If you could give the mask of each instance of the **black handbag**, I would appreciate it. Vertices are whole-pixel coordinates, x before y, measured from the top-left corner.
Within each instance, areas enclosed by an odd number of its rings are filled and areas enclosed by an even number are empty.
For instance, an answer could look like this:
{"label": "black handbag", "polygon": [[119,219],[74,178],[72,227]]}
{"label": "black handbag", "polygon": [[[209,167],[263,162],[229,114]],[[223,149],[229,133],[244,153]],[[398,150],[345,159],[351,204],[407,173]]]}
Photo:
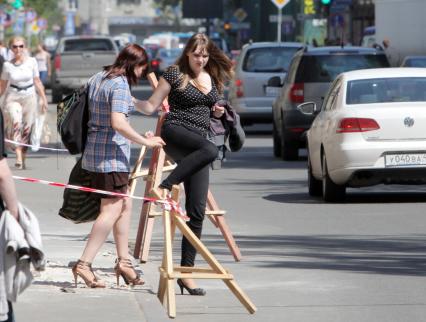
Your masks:
{"label": "black handbag", "polygon": [[[76,223],[83,223],[96,220],[100,212],[101,196],[95,193],[66,188],[63,194],[63,204],[59,211],[59,215]],[[79,186],[90,187],[91,183],[91,179],[90,172],[82,168],[81,163],[82,161],[81,157],[73,168],[70,175],[68,184]]]}
{"label": "black handbag", "polygon": [[88,92],[89,86],[88,84],[76,90],[62,100],[57,106],[57,126],[58,132],[64,145],[71,154],[78,154],[83,152],[86,142],[88,131],[89,110],[88,103]]}

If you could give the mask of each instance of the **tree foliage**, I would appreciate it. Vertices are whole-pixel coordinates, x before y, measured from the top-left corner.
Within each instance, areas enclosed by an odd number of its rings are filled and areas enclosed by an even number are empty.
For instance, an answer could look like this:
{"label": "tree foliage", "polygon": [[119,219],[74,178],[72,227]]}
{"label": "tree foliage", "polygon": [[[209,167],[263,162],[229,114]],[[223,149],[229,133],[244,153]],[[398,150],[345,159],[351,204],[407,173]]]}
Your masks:
{"label": "tree foliage", "polygon": [[164,12],[168,10],[167,9],[171,7],[175,7],[179,5],[181,5],[183,0],[154,0],[154,5],[158,8]]}
{"label": "tree foliage", "polygon": [[177,16],[175,10],[173,9],[178,6],[182,6],[182,4],[183,0],[153,0],[154,6],[163,12],[163,17],[171,21],[179,28],[180,24],[180,17]]}

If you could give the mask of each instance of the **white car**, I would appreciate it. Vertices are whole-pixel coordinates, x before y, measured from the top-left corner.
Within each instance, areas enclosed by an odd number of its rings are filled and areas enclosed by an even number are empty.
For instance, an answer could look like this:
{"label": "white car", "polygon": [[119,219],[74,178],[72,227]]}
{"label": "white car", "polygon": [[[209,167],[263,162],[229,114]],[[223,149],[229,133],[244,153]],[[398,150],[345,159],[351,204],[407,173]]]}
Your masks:
{"label": "white car", "polygon": [[325,98],[321,110],[312,102],[301,104],[298,108],[303,112],[309,114],[318,114],[307,134],[308,158],[308,176],[309,194],[313,196],[322,196],[325,201],[330,202],[343,201],[347,187],[361,187],[382,184],[426,184],[426,68],[383,68],[381,69],[358,70],[340,74],[331,85]]}

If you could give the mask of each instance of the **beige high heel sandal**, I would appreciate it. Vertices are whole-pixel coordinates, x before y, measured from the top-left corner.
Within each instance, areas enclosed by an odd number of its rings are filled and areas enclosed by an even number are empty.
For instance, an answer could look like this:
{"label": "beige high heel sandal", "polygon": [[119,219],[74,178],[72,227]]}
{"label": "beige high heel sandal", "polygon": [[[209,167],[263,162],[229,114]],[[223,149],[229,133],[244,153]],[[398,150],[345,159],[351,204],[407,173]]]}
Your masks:
{"label": "beige high heel sandal", "polygon": [[133,286],[138,285],[143,285],[145,282],[141,279],[139,275],[135,270],[130,259],[120,258],[120,257],[116,259],[116,264],[114,268],[116,276],[117,284],[118,287],[119,285],[119,277],[121,276],[126,284],[127,285]]}
{"label": "beige high heel sandal", "polygon": [[72,267],[72,272],[74,276],[75,287],[77,287],[77,276],[78,276],[83,279],[86,285],[90,288],[104,288],[106,287],[105,282],[99,279],[98,278],[94,273],[92,269],[91,263],[80,260],[78,260],[76,264]]}

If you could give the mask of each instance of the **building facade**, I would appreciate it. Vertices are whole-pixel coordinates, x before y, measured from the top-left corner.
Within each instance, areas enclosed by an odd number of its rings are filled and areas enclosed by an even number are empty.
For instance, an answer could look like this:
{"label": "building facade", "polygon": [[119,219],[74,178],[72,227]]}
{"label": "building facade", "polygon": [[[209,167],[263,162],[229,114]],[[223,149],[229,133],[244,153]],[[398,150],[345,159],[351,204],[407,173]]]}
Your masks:
{"label": "building facade", "polygon": [[[162,13],[155,9],[154,5],[152,0],[98,0],[94,1],[72,0],[62,0],[61,6],[64,12],[65,20],[64,34],[101,34],[114,36],[124,33],[132,34],[136,36],[138,43],[151,34],[164,31],[177,31],[181,29],[189,29],[193,26],[176,26],[174,18],[175,14],[180,15],[180,12],[172,12]],[[67,28],[67,21],[69,25],[74,24],[74,28]]]}

